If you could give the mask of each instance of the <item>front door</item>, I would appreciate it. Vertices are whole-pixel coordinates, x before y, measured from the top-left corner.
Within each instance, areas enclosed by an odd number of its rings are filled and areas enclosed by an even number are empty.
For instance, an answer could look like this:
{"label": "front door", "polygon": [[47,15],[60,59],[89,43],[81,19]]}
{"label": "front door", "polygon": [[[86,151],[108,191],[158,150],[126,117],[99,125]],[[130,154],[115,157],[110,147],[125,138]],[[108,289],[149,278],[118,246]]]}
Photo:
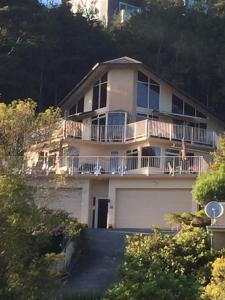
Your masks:
{"label": "front door", "polygon": [[108,207],[108,199],[99,199],[98,202],[98,228],[107,228],[107,223]]}

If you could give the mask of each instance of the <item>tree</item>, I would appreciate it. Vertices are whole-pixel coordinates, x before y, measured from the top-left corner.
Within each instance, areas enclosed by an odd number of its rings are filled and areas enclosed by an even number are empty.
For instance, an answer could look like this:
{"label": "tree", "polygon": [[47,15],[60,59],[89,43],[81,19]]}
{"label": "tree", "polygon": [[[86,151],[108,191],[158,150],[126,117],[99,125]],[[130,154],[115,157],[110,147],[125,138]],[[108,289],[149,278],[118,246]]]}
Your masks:
{"label": "tree", "polygon": [[210,282],[206,287],[203,295],[203,299],[206,300],[221,300],[225,299],[225,257],[220,257],[222,258],[218,258],[213,262],[212,267],[212,277]]}
{"label": "tree", "polygon": [[34,143],[39,139],[41,134],[44,137],[49,138],[53,132],[57,127],[61,119],[60,114],[60,110],[57,108],[47,108],[44,112],[40,113],[36,113],[37,104],[30,99],[27,100],[14,100],[11,104],[7,105],[3,103],[0,103],[0,137],[1,141],[0,148],[0,155],[5,158],[8,157],[23,156],[24,152],[30,145]]}
{"label": "tree", "polygon": [[38,100],[38,106],[40,110],[58,103],[90,69],[93,65],[100,61],[112,58],[117,52],[115,44],[99,22],[84,18],[80,13],[73,14],[68,3],[64,1],[60,6],[45,6],[40,4],[38,0],[27,0],[17,1],[1,1],[0,8],[0,88],[1,97],[8,103],[17,98],[32,98]]}
{"label": "tree", "polygon": [[208,13],[203,9],[198,9],[195,7],[187,8],[178,1],[147,1],[149,8],[127,20],[124,25],[122,30],[117,28],[111,29],[114,40],[120,45],[120,54],[133,57],[143,62],[160,75],[188,93],[218,113],[224,119],[224,111],[225,91],[223,82],[225,70],[224,58],[225,54],[224,39],[224,34],[225,18],[216,16],[215,14]]}
{"label": "tree", "polygon": [[220,143],[220,149],[215,152],[213,156],[213,161],[207,172],[206,172],[199,177],[197,179],[192,191],[194,197],[198,204],[202,206],[215,199],[219,201],[223,200],[225,196],[225,139],[223,137]]}
{"label": "tree", "polygon": [[8,175],[1,174],[0,177],[0,270],[0,298],[6,300],[41,300],[53,300],[59,294],[60,286],[58,275],[51,271],[52,262],[60,257],[59,248],[54,246],[52,239],[59,229],[66,234],[70,234],[76,240],[80,237],[83,227],[74,219],[69,218],[67,213],[55,212],[45,209],[39,210],[35,205],[33,200],[32,189],[26,185],[25,181],[20,177],[12,174]]}

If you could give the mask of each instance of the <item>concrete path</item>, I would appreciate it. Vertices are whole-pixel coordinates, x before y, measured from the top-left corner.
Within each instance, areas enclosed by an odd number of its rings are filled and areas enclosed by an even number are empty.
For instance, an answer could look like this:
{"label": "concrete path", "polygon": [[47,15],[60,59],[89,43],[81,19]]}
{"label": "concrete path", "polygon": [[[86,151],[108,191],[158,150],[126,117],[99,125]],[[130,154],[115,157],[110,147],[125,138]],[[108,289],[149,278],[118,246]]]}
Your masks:
{"label": "concrete path", "polygon": [[123,259],[125,246],[125,237],[127,234],[127,232],[110,230],[98,229],[99,230],[91,229],[87,229],[87,254],[82,258],[80,262],[76,267],[69,280],[67,284],[67,288],[72,292],[97,292],[103,293],[114,283],[118,280],[118,276],[117,271]]}

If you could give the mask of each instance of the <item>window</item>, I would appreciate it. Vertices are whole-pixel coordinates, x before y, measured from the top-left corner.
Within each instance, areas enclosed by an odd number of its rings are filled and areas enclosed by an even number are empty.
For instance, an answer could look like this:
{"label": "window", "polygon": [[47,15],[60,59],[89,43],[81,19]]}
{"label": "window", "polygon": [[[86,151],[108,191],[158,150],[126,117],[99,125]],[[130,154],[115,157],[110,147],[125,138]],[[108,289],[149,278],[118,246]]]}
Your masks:
{"label": "window", "polygon": [[184,115],[193,116],[195,116],[195,108],[187,103],[184,103]]}
{"label": "window", "polygon": [[92,109],[95,110],[101,108],[106,107],[107,99],[107,72],[95,85],[93,88],[93,96]]}
{"label": "window", "polygon": [[204,114],[197,110],[196,112],[196,116],[202,118],[206,118],[206,116]]}
{"label": "window", "polygon": [[92,118],[91,135],[91,139],[95,141],[97,140],[100,141],[105,141],[106,137],[106,126],[105,128],[106,122],[106,118],[105,114],[101,114],[103,115],[99,115],[96,117]]}
{"label": "window", "polygon": [[107,134],[107,138],[108,140],[123,141],[124,133],[125,117],[125,113],[123,112],[111,112],[109,113],[108,114],[108,119]]}
{"label": "window", "polygon": [[183,114],[183,104],[184,106],[183,100],[182,100],[176,96],[174,95],[172,95],[172,112],[175,113],[179,114]]}
{"label": "window", "polygon": [[70,110],[70,115],[79,114],[77,113],[82,113],[84,110],[84,97],[82,97],[79,101],[79,102],[74,105]]}
{"label": "window", "polygon": [[155,147],[149,146],[147,147],[143,147],[142,150],[142,167],[152,167],[159,168],[160,166],[160,157],[159,157],[161,153],[161,149],[159,147]]}
{"label": "window", "polygon": [[151,79],[141,72],[138,72],[137,94],[137,106],[145,108],[153,109],[158,110],[159,108],[159,102],[160,86],[158,83]]}
{"label": "window", "polygon": [[206,118],[206,117],[203,113],[199,111],[193,106],[179,98],[175,95],[172,95],[172,113],[180,114],[190,116],[202,118]]}
{"label": "window", "polygon": [[140,7],[125,3],[126,2],[120,2],[119,5],[119,9],[120,11],[123,10],[125,11],[125,15],[128,16],[130,16],[136,13],[137,13],[141,12],[141,8]]}
{"label": "window", "polygon": [[138,167],[138,150],[136,149],[132,149],[134,150],[128,150],[127,153],[127,170],[131,170],[139,168]]}
{"label": "window", "polygon": [[108,115],[108,125],[125,125],[125,113],[123,112],[109,112]]}
{"label": "window", "polygon": [[74,147],[70,146],[62,148],[63,156],[62,166],[66,166],[70,168],[78,168],[79,162],[79,148]]}

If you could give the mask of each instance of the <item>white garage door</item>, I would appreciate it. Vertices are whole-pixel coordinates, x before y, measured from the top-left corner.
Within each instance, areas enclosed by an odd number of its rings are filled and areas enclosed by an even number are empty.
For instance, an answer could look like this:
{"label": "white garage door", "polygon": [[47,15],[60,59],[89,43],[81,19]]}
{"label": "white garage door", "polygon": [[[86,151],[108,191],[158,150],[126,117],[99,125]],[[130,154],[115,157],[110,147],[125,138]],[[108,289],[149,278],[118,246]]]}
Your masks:
{"label": "white garage door", "polygon": [[59,209],[64,210],[69,213],[70,213],[70,215],[80,220],[81,214],[81,208],[82,190],[80,189],[57,189],[49,196],[50,200],[48,204],[48,207],[52,209]]}
{"label": "white garage door", "polygon": [[118,228],[150,228],[155,225],[161,228],[168,228],[170,227],[166,222],[164,218],[166,213],[170,212],[175,213],[179,213],[192,210],[192,198],[191,191],[184,189],[180,190],[178,189],[164,190],[142,189],[118,189],[116,195],[116,205],[115,226]]}

